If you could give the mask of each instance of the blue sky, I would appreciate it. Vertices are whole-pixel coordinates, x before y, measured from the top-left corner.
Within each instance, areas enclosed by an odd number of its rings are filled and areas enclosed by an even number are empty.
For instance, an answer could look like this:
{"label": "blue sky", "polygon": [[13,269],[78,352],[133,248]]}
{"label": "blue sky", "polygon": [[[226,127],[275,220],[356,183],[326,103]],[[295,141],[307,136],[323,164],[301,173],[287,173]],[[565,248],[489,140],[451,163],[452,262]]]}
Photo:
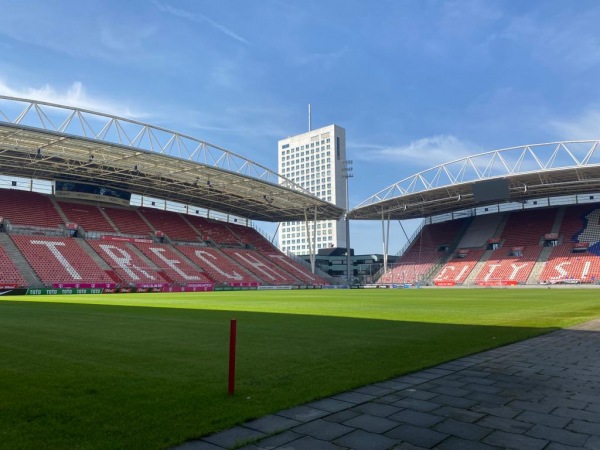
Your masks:
{"label": "blue sky", "polygon": [[[599,138],[600,2],[589,0],[496,1],[492,0],[381,0],[373,2],[354,0],[173,1],[16,1],[0,0],[0,93],[78,106],[133,118],[183,132],[231,150],[276,170],[277,140],[307,130],[307,103],[312,103],[314,128],[334,123],[346,128],[348,159],[355,161],[350,201],[353,207],[379,190],[417,172],[460,157],[498,148],[558,140]],[[352,221],[352,245],[358,253],[380,252],[381,223]],[[398,252],[404,240],[398,224],[394,224],[390,252]]]}

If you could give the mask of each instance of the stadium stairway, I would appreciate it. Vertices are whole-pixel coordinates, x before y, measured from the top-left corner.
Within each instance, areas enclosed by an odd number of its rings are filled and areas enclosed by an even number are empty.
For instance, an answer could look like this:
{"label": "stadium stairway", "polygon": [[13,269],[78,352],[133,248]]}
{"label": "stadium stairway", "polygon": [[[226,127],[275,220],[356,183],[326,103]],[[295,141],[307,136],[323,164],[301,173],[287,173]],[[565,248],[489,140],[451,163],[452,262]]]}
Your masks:
{"label": "stadium stairway", "polygon": [[111,271],[112,269],[106,262],[103,258],[100,257],[97,253],[88,243],[88,242],[83,239],[75,238],[76,241],[88,255],[92,258],[95,263],[105,271]]}
{"label": "stadium stairway", "polygon": [[551,233],[555,233],[558,234],[562,225],[563,219],[565,215],[566,210],[566,206],[561,206],[558,210],[556,216],[555,221],[552,227],[551,232]]}
{"label": "stadium stairway", "polygon": [[5,233],[0,233],[0,245],[4,250],[7,255],[12,261],[28,285],[35,287],[44,285],[35,273],[32,268],[9,236]]}
{"label": "stadium stairway", "polygon": [[101,213],[106,220],[112,227],[114,230],[118,230],[117,226],[115,224],[102,206],[99,206],[98,208]]}
{"label": "stadium stairway", "polygon": [[477,263],[465,280],[463,284],[467,285],[469,284],[473,284],[486,263],[490,258],[494,250],[488,249],[484,253],[480,260]]}
{"label": "stadium stairway", "polygon": [[60,207],[55,197],[54,196],[50,196],[48,197],[54,208],[63,221],[64,224],[68,223],[69,219],[68,218],[64,212]]}
{"label": "stadium stairway", "polygon": [[428,284],[437,277],[447,262],[451,260],[459,246],[459,243],[463,240],[469,229],[474,219],[471,217],[465,220],[458,231],[458,232],[445,253],[441,255],[437,262],[426,272],[422,279],[423,283]]}
{"label": "stadium stairway", "polygon": [[554,248],[555,247],[544,247],[540,253],[538,259],[535,263],[533,268],[525,284],[537,284],[548,260]]}

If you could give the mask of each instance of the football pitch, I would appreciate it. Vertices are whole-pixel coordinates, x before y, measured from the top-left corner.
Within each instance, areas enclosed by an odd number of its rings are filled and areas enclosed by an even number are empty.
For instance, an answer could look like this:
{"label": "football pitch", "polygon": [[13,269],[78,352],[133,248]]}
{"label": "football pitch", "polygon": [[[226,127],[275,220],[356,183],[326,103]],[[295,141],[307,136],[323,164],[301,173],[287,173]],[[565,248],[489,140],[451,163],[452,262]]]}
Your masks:
{"label": "football pitch", "polygon": [[[597,289],[418,289],[412,290],[344,290],[216,292],[212,293],[99,295],[95,296],[0,297],[0,449],[161,449],[276,411],[373,382],[383,380],[467,355],[579,323],[600,316],[600,295]],[[238,341],[236,394],[227,396],[229,321],[237,319]]]}

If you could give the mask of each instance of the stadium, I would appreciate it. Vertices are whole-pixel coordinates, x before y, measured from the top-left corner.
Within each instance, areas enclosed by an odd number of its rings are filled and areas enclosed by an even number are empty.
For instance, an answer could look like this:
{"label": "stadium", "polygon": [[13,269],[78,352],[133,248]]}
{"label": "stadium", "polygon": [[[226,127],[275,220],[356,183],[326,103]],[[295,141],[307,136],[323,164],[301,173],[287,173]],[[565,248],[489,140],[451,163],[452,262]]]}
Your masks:
{"label": "stadium", "polygon": [[[600,168],[599,141],[570,141],[509,148],[475,155],[437,166],[390,185],[349,211],[320,199],[271,170],[223,148],[167,129],[88,110],[0,95],[0,349],[4,358],[0,368],[0,448],[141,448],[169,448],[280,411],[373,383],[398,377],[589,320],[600,315],[595,289],[560,289],[574,285],[595,286],[600,276]],[[254,225],[259,222],[338,220],[380,220],[384,265],[369,283],[349,284],[317,270],[313,254],[309,263],[278,250]],[[236,395],[226,395],[227,326],[233,316],[240,326]],[[390,265],[387,258],[390,230],[398,223],[408,242]],[[403,220],[422,220],[411,237],[406,233]],[[436,393],[425,404],[437,409]],[[545,289],[516,289],[511,286],[537,286]],[[231,449],[252,443],[242,438]],[[510,289],[460,289],[498,286]],[[215,448],[200,440],[197,448]]]}
{"label": "stadium", "polygon": [[[268,169],[220,147],[158,127],[80,109],[3,96],[2,108],[0,173],[4,176],[0,213],[3,270],[0,285],[11,293],[66,292],[71,289],[113,292],[174,291],[270,287],[314,287],[341,283],[304,261],[282,253],[252,226],[253,221],[310,221],[342,218],[344,210],[321,200]],[[598,141],[569,141],[509,148],[463,158],[423,171],[380,191],[348,212],[349,219],[382,221],[383,268],[369,280],[381,286],[436,285],[440,286],[581,283],[594,283],[600,274],[598,214],[597,203],[600,198]],[[415,218],[423,220],[392,266],[387,264],[390,221],[401,221]]]}
{"label": "stadium", "polygon": [[[2,123],[0,172],[7,179],[0,206],[3,269],[0,283],[4,289],[15,289],[14,293],[28,293],[75,289],[101,289],[105,292],[211,290],[215,288],[255,288],[259,286],[320,286],[330,283],[306,267],[282,254],[250,224],[255,220],[269,221],[338,219],[344,211],[315,197],[264,167],[216,146],[149,125],[67,107],[4,97],[2,119],[14,118]],[[138,206],[131,206],[131,195],[138,197]]]}

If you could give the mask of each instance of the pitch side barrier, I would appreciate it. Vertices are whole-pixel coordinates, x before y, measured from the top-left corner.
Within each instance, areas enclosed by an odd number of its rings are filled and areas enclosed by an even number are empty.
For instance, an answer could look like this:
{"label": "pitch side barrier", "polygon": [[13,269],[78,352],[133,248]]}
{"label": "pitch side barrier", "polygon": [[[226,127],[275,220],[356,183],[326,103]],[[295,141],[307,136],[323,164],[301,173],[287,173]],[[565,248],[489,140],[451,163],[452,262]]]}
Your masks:
{"label": "pitch side barrier", "polygon": [[[202,284],[204,285],[184,286],[138,286],[116,287],[54,287],[32,288],[21,288],[14,286],[0,286],[0,296],[27,295],[74,295],[97,294],[130,293],[163,293],[186,292],[207,292],[230,291],[282,290],[310,290],[330,288],[330,286],[310,285],[276,286],[259,286],[255,285],[241,286],[215,286],[211,284]],[[340,288],[338,285],[332,288]]]}
{"label": "pitch side barrier", "polygon": [[290,285],[272,286],[258,286],[256,290],[291,290],[324,289],[329,288],[329,286],[311,285]]}
{"label": "pitch side barrier", "polygon": [[405,284],[375,284],[353,285],[349,287],[352,289],[403,289],[415,287],[421,287],[417,285],[415,286],[406,282]]}

